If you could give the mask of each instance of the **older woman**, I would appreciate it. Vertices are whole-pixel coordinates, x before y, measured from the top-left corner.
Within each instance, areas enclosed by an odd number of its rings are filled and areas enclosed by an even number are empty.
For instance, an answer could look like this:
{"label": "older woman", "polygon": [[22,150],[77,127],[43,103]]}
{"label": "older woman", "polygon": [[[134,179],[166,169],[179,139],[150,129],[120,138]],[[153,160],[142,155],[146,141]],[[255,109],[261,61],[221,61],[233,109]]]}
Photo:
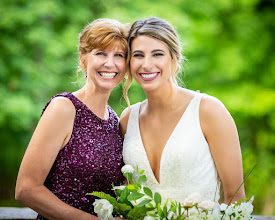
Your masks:
{"label": "older woman", "polygon": [[94,215],[93,204],[94,198],[85,196],[87,192],[100,191],[111,193],[112,183],[119,185],[124,180],[120,170],[123,164],[122,155],[122,140],[120,134],[117,115],[107,103],[110,94],[113,88],[118,85],[125,75],[126,67],[128,26],[112,19],[98,19],[89,24],[80,35],[79,49],[80,55],[80,65],[86,76],[86,83],[84,87],[73,93],[67,92],[55,95],[46,106],[24,156],[19,172],[16,187],[16,199],[39,213],[38,219],[79,219],[99,219]]}

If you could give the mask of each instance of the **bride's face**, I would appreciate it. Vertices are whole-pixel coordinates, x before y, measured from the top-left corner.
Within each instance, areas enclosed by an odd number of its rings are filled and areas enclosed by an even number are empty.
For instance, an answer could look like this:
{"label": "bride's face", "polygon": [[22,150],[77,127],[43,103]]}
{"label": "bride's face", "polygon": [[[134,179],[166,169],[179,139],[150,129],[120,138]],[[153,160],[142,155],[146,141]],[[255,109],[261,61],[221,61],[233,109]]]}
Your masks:
{"label": "bride's face", "polygon": [[165,43],[155,38],[143,35],[144,36],[139,36],[132,41],[131,50],[131,56],[130,65],[131,73],[134,78],[141,87],[146,91],[153,90],[164,86],[168,83],[172,83],[172,58],[169,49]]}

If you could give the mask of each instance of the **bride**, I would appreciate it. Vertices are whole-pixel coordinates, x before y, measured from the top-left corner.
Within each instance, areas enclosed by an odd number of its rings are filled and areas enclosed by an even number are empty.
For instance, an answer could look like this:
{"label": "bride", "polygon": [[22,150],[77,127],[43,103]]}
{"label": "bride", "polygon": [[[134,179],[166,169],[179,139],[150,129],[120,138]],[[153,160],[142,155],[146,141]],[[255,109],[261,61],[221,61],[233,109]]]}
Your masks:
{"label": "bride", "polygon": [[[212,96],[195,92],[178,86],[175,78],[180,69],[181,59],[181,52],[180,41],[174,28],[166,21],[155,17],[137,20],[132,26],[129,34],[130,57],[130,70],[129,83],[125,89],[126,98],[132,78],[144,89],[147,99],[140,103],[136,103],[122,112],[120,124],[124,136],[123,155],[125,163],[144,170],[147,177],[146,186],[161,194],[163,202],[168,198],[182,202],[186,197],[195,192],[200,193],[203,200],[219,201],[220,183],[221,181],[224,194],[224,202],[228,203],[243,181],[242,160],[238,134],[235,124],[230,114],[221,102]],[[232,202],[245,198],[244,187],[241,187]]]}

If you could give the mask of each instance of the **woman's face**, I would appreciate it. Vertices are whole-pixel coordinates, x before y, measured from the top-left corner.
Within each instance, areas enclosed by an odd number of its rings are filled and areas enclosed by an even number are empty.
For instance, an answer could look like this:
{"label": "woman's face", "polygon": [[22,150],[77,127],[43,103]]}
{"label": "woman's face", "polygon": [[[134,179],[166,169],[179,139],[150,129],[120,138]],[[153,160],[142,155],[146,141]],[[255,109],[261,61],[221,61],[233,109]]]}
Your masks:
{"label": "woman's face", "polygon": [[84,64],[86,65],[87,73],[87,84],[91,81],[93,82],[97,89],[111,90],[121,82],[125,75],[126,71],[126,55],[122,48],[118,47],[109,47],[104,49],[95,48],[89,53],[84,57]]}
{"label": "woman's face", "polygon": [[132,41],[131,50],[131,58],[130,63],[131,73],[136,81],[138,82],[145,91],[153,90],[169,84],[172,82],[172,58],[169,49],[166,44],[159,40],[148,36],[142,35],[144,36],[139,36]]}

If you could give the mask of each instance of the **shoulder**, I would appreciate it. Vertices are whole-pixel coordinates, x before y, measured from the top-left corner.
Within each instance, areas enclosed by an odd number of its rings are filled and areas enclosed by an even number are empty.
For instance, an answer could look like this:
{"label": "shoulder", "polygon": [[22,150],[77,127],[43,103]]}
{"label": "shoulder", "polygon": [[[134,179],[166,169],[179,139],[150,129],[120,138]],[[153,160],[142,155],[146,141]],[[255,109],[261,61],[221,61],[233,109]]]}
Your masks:
{"label": "shoulder", "polygon": [[213,133],[214,134],[220,133],[222,130],[229,129],[235,129],[235,124],[233,119],[229,112],[224,105],[220,100],[212,96],[206,95],[204,95],[201,100],[199,113],[201,126],[204,133],[205,134]]}
{"label": "shoulder", "polygon": [[124,138],[125,132],[126,134],[127,126],[131,110],[131,108],[129,107],[125,109],[124,109],[122,113],[121,114],[119,122],[122,135]]}
{"label": "shoulder", "polygon": [[52,117],[56,117],[59,118],[59,117],[63,118],[74,117],[75,115],[75,108],[73,104],[68,98],[59,96],[58,97],[54,97],[50,102],[46,109],[43,115],[49,116],[47,115],[52,115]]}
{"label": "shoulder", "polygon": [[200,106],[200,114],[210,116],[214,116],[217,114],[221,114],[227,112],[228,112],[223,103],[218,99],[212,96],[206,94],[202,96]]}

